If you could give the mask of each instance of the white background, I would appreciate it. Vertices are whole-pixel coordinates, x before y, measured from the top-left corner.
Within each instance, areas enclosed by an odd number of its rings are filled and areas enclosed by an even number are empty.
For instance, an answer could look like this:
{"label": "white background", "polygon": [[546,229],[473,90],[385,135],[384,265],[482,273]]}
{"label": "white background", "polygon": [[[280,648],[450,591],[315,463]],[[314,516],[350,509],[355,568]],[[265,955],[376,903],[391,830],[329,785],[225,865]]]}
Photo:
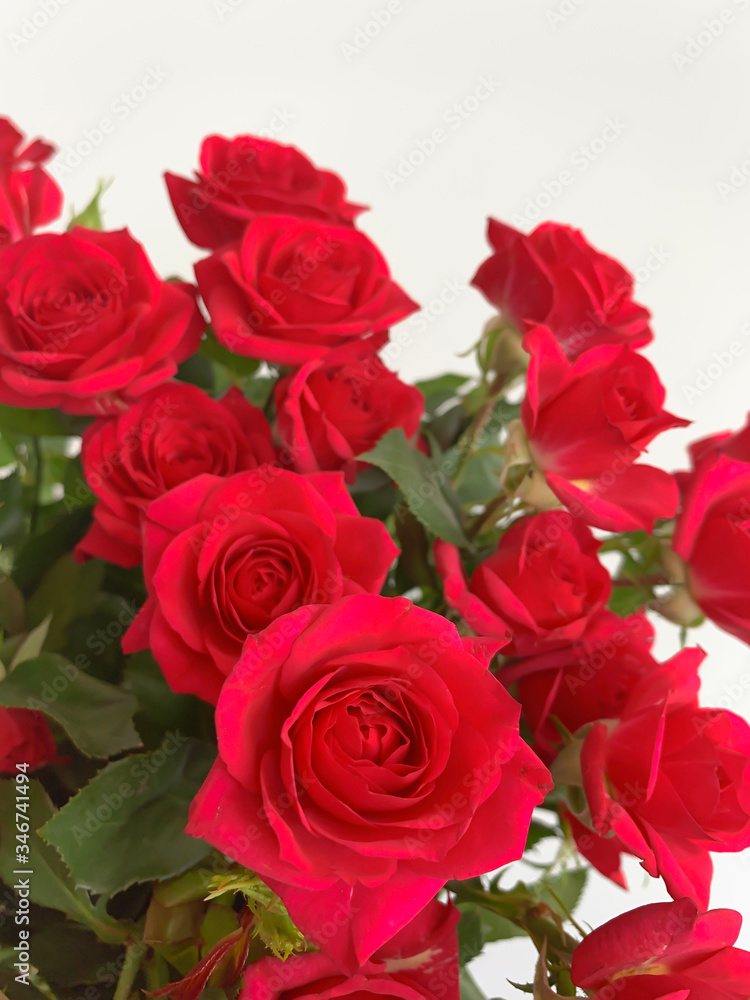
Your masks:
{"label": "white background", "polygon": [[[639,275],[638,298],[653,310],[656,340],[647,352],[667,386],[669,408],[695,421],[689,430],[671,432],[652,447],[652,459],[670,469],[683,465],[687,440],[743,423],[748,404],[750,305],[750,188],[741,165],[750,173],[750,120],[746,112],[750,83],[750,0],[400,0],[389,24],[377,31],[371,15],[387,2],[354,0],[129,0],[124,4],[77,0],[4,0],[0,17],[0,105],[26,132],[54,140],[63,151],[55,170],[71,206],[84,207],[100,177],[117,178],[105,201],[108,228],[129,226],[163,274],[188,274],[199,252],[188,246],[172,215],[160,173],[192,171],[202,136],[266,131],[343,175],[353,200],[373,206],[360,223],[384,250],[397,280],[430,311],[426,332],[414,335],[399,359],[400,374],[409,379],[472,366],[455,355],[469,347],[491,310],[467,282],[485,255],[485,216],[508,220],[530,213],[579,226],[595,246],[616,256]],[[750,715],[750,666],[747,648],[708,627],[699,636],[710,657],[704,667],[704,701]],[[631,895],[597,878],[588,890],[579,917],[593,924],[665,893],[633,864]],[[531,948],[513,940],[494,947],[474,967],[489,996],[515,994],[505,979],[531,979]],[[718,856],[712,905],[749,910],[747,857]],[[389,175],[437,127],[445,138],[408,178],[396,184]],[[734,340],[742,345],[739,357],[700,393],[685,391]],[[664,656],[677,649],[676,631],[667,627],[658,642]],[[609,118],[622,134],[608,144],[598,142]],[[447,308],[438,301],[450,284],[460,292]],[[482,101],[470,99],[483,79],[493,92]],[[553,182],[564,169],[573,180],[558,192]],[[742,940],[750,948],[750,920]]]}

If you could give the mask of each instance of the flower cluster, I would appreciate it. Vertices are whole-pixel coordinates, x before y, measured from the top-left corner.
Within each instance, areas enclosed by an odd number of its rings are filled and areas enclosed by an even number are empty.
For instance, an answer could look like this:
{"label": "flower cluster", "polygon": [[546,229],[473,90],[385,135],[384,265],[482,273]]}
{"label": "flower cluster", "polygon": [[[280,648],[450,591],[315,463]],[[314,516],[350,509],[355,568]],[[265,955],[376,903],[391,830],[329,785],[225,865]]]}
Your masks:
{"label": "flower cluster", "polygon": [[[707,618],[750,643],[750,425],[691,445],[692,471],[671,473],[641,460],[656,436],[689,423],[665,410],[665,390],[643,351],[653,339],[649,311],[634,300],[630,273],[571,228],[548,222],[527,235],[490,220],[490,254],[472,281],[496,310],[476,343],[477,377],[449,374],[408,386],[383,361],[393,326],[419,308],[392,277],[384,256],[364,232],[342,180],[292,147],[248,136],[205,138],[195,178],[166,174],[168,194],[187,239],[201,249],[194,282],[158,276],[134,235],[104,230],[98,197],[65,231],[40,232],[62,213],[62,194],[43,166],[55,150],[0,123],[0,443],[10,472],[1,490],[0,774],[20,781],[36,801],[10,865],[0,844],[0,877],[43,852],[51,886],[34,883],[32,930],[64,934],[86,975],[42,963],[43,984],[102,983],[91,948],[120,948],[118,997],[139,985],[153,995],[195,1000],[209,987],[249,1000],[366,997],[430,1000],[478,995],[465,964],[489,941],[526,932],[540,951],[536,975],[526,989],[543,1000],[584,990],[597,999],[744,998],[750,991],[750,955],[735,948],[740,914],[709,909],[713,854],[750,848],[750,724],[728,708],[703,706],[699,697],[702,649],[688,643],[663,663],[653,656],[655,615],[689,630]],[[571,916],[570,886],[590,867],[625,888],[622,856],[633,855],[673,899],[630,911],[585,935]],[[505,869],[531,851],[545,875],[538,883],[508,886]],[[11,782],[1,779],[0,821],[10,823]]]}

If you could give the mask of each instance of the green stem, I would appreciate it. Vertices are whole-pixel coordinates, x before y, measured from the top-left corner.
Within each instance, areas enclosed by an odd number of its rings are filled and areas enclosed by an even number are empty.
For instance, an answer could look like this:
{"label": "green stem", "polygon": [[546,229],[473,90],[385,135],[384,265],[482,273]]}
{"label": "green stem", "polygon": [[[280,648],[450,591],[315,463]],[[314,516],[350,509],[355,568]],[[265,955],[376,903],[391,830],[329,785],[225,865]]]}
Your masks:
{"label": "green stem", "polygon": [[612,580],[612,585],[616,587],[642,587],[649,588],[655,586],[668,584],[671,582],[668,578],[661,574],[654,574],[640,577],[624,578],[616,578]]}
{"label": "green stem", "polygon": [[127,948],[123,966],[114,995],[112,1000],[127,1000],[131,993],[146,950],[142,941],[131,941]]}
{"label": "green stem", "polygon": [[485,527],[491,527],[497,519],[496,516],[510,498],[504,493],[500,493],[488,504],[482,514],[478,515],[466,530],[466,535],[469,540],[473,541],[477,536],[481,534]]}
{"label": "green stem", "polygon": [[492,412],[502,393],[506,380],[505,373],[497,376],[489,388],[486,400],[472,420],[469,426],[459,440],[458,445],[459,454],[454,476],[456,479],[470,458],[483,431],[490,419]]}

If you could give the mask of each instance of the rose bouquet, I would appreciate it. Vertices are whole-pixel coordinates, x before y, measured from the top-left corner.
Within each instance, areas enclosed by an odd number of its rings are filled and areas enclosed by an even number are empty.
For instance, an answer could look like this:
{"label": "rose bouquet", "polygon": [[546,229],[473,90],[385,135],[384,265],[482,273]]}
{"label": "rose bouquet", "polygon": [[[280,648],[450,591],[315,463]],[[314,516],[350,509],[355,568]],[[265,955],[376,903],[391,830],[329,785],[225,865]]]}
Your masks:
{"label": "rose bouquet", "polygon": [[[478,375],[445,374],[410,387],[391,370],[408,341],[396,325],[418,309],[364,232],[342,181],[293,148],[249,136],[205,138],[195,176],[165,175],[176,218],[198,251],[194,281],[159,277],[133,234],[104,229],[98,195],[66,228],[59,225],[63,196],[45,166],[54,148],[0,119],[0,628],[0,988],[7,996],[123,1000],[141,993],[172,998],[476,1000],[481,994],[466,965],[490,942],[528,935],[539,955],[520,989],[537,997],[588,995],[603,1000],[738,1000],[750,994],[750,953],[735,948],[740,914],[710,908],[712,854],[750,847],[750,726],[734,712],[701,704],[699,670],[704,655],[688,635],[706,617],[744,642],[750,641],[750,427],[692,445],[690,470],[671,474],[642,460],[653,438],[686,422],[665,409],[664,388],[642,350],[652,339],[649,311],[634,300],[630,273],[567,226],[546,222],[528,235],[490,220],[491,254],[472,279],[494,312],[474,338]],[[587,933],[573,914],[590,868],[625,888],[625,856],[635,857],[673,900],[638,907]],[[657,615],[682,628],[674,656],[659,663],[652,650]]]}

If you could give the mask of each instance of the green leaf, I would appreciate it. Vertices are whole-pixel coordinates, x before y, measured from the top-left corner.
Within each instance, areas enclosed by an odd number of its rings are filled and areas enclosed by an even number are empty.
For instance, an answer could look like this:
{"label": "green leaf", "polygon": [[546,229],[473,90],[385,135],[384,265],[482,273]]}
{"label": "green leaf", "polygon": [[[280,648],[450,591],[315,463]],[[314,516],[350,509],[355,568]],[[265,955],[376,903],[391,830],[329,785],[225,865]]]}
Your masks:
{"label": "green leaf", "polygon": [[128,657],[124,678],[124,687],[136,696],[139,706],[135,719],[137,728],[147,748],[156,748],[169,730],[179,729],[191,733],[195,732],[202,704],[197,698],[172,692],[161,670],[149,651],[144,651]]}
{"label": "green leaf", "polygon": [[459,904],[461,914],[458,926],[459,958],[462,966],[481,954],[485,941],[482,931],[480,908],[475,904]]}
{"label": "green leaf", "polygon": [[473,455],[466,463],[460,473],[456,487],[456,494],[462,504],[485,504],[496,496],[500,489],[500,481],[504,463],[503,457],[499,450],[489,450]]}
{"label": "green leaf", "polygon": [[48,650],[56,651],[64,645],[67,626],[76,618],[87,617],[93,610],[99,593],[105,565],[97,559],[78,564],[71,553],[66,553],[47,572],[27,605],[29,619],[32,624],[38,624],[50,614],[52,618],[47,644]]}
{"label": "green leaf", "polygon": [[202,341],[198,352],[203,356],[226,367],[236,375],[240,377],[245,377],[254,373],[260,366],[260,360],[244,357],[233,353],[218,341],[213,331],[208,329],[205,337]]}
{"label": "green leaf", "polygon": [[567,870],[556,876],[549,876],[529,887],[533,897],[545,903],[564,918],[573,913],[579,901],[585,886],[588,872],[587,868],[577,868]]}
{"label": "green leaf", "polygon": [[68,226],[68,232],[76,226],[80,226],[91,229],[100,230],[104,230],[100,201],[102,196],[112,184],[112,180],[100,180],[97,185],[97,190],[89,204],[78,214],[74,214]]}
{"label": "green leaf", "polygon": [[209,845],[184,833],[189,808],[215,757],[215,750],[207,745],[188,741],[178,732],[168,735],[159,750],[149,754],[138,754],[110,764],[73,798],[43,828],[42,837],[59,851],[78,886],[96,893],[115,894],[136,883],[169,878],[194,866],[211,851]]}
{"label": "green leaf", "polygon": [[62,422],[59,412],[52,409],[32,409],[20,408],[7,405],[0,405],[0,429],[15,434],[30,436],[56,436],[69,434]]}
{"label": "green leaf", "polygon": [[44,532],[29,539],[18,555],[12,575],[17,586],[25,593],[60,557],[69,552],[83,536],[90,522],[91,514],[89,508],[80,508],[62,516]]}
{"label": "green leaf", "polygon": [[451,373],[447,373],[438,377],[418,382],[414,385],[423,395],[425,399],[425,411],[429,416],[450,400],[458,398],[458,391],[468,382],[472,380],[472,376],[467,376]]}
{"label": "green leaf", "polygon": [[556,828],[547,826],[537,821],[532,820],[529,829],[529,833],[527,837],[526,848],[528,850],[534,847],[537,843],[543,839],[558,836]]}
{"label": "green leaf", "polygon": [[[75,920],[89,923],[97,918],[87,893],[75,886],[56,852],[39,837],[36,831],[55,816],[55,810],[40,782],[32,779],[28,786],[29,804],[28,820],[30,828],[29,848],[30,866],[34,873],[30,880],[30,899],[32,903],[58,910]],[[11,888],[22,877],[13,873],[26,866],[17,864],[15,852],[16,844],[12,836],[5,835],[0,842],[0,876]],[[13,781],[0,781],[0,828],[7,833],[15,828],[16,796],[16,786]]]}
{"label": "green leaf", "polygon": [[42,622],[23,637],[15,652],[9,665],[9,670],[12,670],[25,661],[35,658],[41,654],[49,629],[51,619],[49,615]]}
{"label": "green leaf", "polygon": [[0,545],[13,547],[21,543],[26,532],[23,499],[23,488],[19,472],[16,468],[11,474],[0,480]]}
{"label": "green leaf", "polygon": [[649,588],[638,586],[630,587],[614,586],[608,604],[609,609],[622,617],[627,617],[637,612],[652,600],[653,595]]}
{"label": "green leaf", "polygon": [[34,964],[46,981],[53,987],[68,988],[83,985],[112,981],[112,973],[118,969],[118,959],[122,954],[120,949],[100,942],[90,931],[78,925],[62,921],[51,926],[33,932]]}
{"label": "green leaf", "polygon": [[452,492],[446,473],[439,469],[434,462],[407,442],[403,429],[397,428],[387,433],[374,448],[357,457],[382,469],[398,484],[410,509],[426,528],[439,537],[458,546],[469,546],[460,522],[458,502]]}
{"label": "green leaf", "polygon": [[105,758],[142,745],[132,721],[137,707],[137,699],[131,694],[87,675],[59,655],[47,653],[19,664],[0,684],[0,706],[39,709],[60,725],[83,754],[96,758]]}

